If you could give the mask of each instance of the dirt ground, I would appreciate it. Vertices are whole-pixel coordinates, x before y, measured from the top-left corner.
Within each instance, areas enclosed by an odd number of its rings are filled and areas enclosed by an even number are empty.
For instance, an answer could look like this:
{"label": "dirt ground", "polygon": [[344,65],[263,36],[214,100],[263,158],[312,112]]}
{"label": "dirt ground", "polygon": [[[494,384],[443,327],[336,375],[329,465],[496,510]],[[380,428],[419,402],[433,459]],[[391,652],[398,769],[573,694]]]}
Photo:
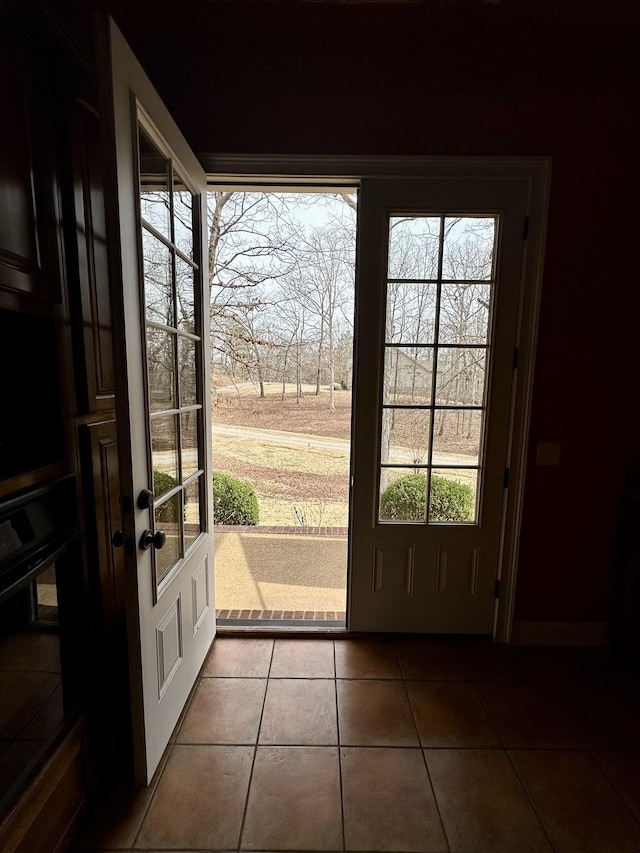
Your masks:
{"label": "dirt ground", "polygon": [[[260,509],[260,525],[274,525],[343,526],[347,525],[349,452],[298,446],[287,446],[254,440],[215,435],[213,445],[214,469],[251,482],[258,497]],[[335,411],[329,411],[329,390],[323,389],[318,397],[309,390],[297,401],[293,390],[282,400],[279,386],[267,386],[267,397],[260,399],[253,388],[243,387],[240,392],[230,391],[215,396],[212,413],[213,423],[348,439],[351,426],[351,392],[335,391]]]}
{"label": "dirt ground", "polygon": [[270,388],[267,396],[261,400],[255,391],[239,394],[231,393],[215,396],[212,413],[214,423],[238,425],[263,429],[281,430],[306,434],[349,439],[351,427],[351,391],[335,391],[335,411],[329,411],[329,392],[324,388],[319,396],[307,392],[297,401],[294,394],[286,395],[283,401],[276,389]]}
{"label": "dirt ground", "polygon": [[[262,525],[297,525],[302,513],[310,526],[343,526],[347,523],[349,452],[300,446],[286,446],[263,440],[214,435],[214,469],[251,482],[258,494]],[[238,383],[238,390],[219,379],[217,385],[225,389],[215,395],[212,411],[213,423],[328,437],[349,440],[351,430],[351,391],[335,390],[335,410],[329,410],[329,391],[325,387],[317,397],[311,387],[297,400],[292,385],[283,399],[280,385],[267,385],[267,396],[260,398],[255,387],[247,383]],[[436,452],[471,454],[478,452],[480,417],[475,415],[470,429],[452,411],[441,425],[437,420],[433,446]],[[398,413],[391,438],[396,445],[413,448],[412,432],[424,433],[423,420],[416,421],[411,414]]]}

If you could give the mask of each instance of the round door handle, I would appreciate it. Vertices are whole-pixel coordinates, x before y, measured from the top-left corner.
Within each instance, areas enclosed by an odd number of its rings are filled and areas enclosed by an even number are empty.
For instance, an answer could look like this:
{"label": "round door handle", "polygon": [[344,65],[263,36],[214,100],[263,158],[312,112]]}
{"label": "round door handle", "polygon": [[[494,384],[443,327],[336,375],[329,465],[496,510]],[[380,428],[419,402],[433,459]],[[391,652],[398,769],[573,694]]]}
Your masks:
{"label": "round door handle", "polygon": [[166,542],[166,535],[164,531],[160,530],[154,532],[148,529],[143,532],[140,542],[140,545],[143,550],[147,550],[152,546],[158,549],[163,548]]}
{"label": "round door handle", "polygon": [[124,543],[124,535],[122,530],[118,530],[113,534],[112,539],[112,546],[116,548],[120,548]]}
{"label": "round door handle", "polygon": [[144,489],[140,491],[137,500],[137,505],[139,509],[148,509],[152,507],[154,500],[154,492],[148,489]]}

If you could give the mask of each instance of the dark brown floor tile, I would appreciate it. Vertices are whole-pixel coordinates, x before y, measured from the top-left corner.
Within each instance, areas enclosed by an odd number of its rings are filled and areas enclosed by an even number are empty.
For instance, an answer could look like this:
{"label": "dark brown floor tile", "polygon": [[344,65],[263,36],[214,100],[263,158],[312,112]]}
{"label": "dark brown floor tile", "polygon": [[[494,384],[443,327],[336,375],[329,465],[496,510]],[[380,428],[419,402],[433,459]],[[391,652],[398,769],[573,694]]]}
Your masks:
{"label": "dark brown floor tile", "polygon": [[335,681],[322,679],[270,679],[267,690],[259,739],[261,745],[333,745],[338,744]]}
{"label": "dark brown floor tile", "polygon": [[254,751],[252,747],[198,746],[176,745],[169,758],[136,843],[137,848],[169,848],[180,849],[199,848],[232,849],[237,847]]}
{"label": "dark brown floor tile", "polygon": [[246,744],[256,744],[267,681],[263,679],[219,678],[203,678],[198,685],[177,736],[177,743]]}
{"label": "dark brown floor tile", "polygon": [[401,668],[402,674],[405,679],[421,680],[449,680],[460,681],[467,680],[467,674],[459,655],[456,646],[448,640],[427,638],[402,639],[396,643],[396,650]]}
{"label": "dark brown floor tile", "polygon": [[333,640],[313,640],[284,639],[275,641],[275,645],[270,675],[275,678],[333,678],[335,674]]}
{"label": "dark brown floor tile", "polygon": [[346,850],[415,851],[447,851],[447,845],[422,754],[419,749],[349,748],[341,749]]}
{"label": "dark brown floor tile", "polygon": [[339,850],[342,846],[342,823],[338,750],[334,747],[259,747],[257,751],[241,844],[243,850]]}
{"label": "dark brown floor tile", "polygon": [[581,738],[586,748],[594,750],[615,751],[625,751],[640,750],[640,699],[637,681],[622,681],[606,679],[579,686],[571,692],[571,701]]}
{"label": "dark brown floor tile", "polygon": [[443,749],[428,750],[424,752],[451,850],[473,853],[550,853],[552,849],[505,752],[501,750]]}
{"label": "dark brown floor tile", "polygon": [[461,660],[471,680],[476,681],[527,681],[538,680],[541,674],[541,669],[536,660],[537,651],[532,647],[504,644],[497,644],[480,640],[457,640],[456,645]]}
{"label": "dark brown floor tile", "polygon": [[222,638],[218,637],[215,641],[203,668],[202,675],[207,676],[234,677],[268,677],[274,640],[266,639]]}
{"label": "dark brown floor tile", "polygon": [[478,697],[473,685],[468,682],[425,681],[423,682],[407,682],[408,691],[422,745],[426,747],[500,747],[501,745],[489,718]]}
{"label": "dark brown floor tile", "polygon": [[570,689],[556,685],[537,683],[500,683],[482,682],[477,684],[480,696],[505,747],[522,748],[582,748],[582,743],[577,726],[577,721],[569,700]]}
{"label": "dark brown floor tile", "polygon": [[515,751],[510,753],[526,789],[558,853],[636,853],[640,848],[640,825],[588,753],[557,751]]}
{"label": "dark brown floor tile", "polygon": [[125,784],[110,786],[107,790],[96,792],[91,806],[85,817],[81,828],[76,837],[72,850],[83,851],[108,849],[109,850],[127,850],[132,847],[155,788],[136,789]]}
{"label": "dark brown floor tile", "polygon": [[340,743],[344,745],[361,746],[418,746],[419,742],[409,703],[402,682],[373,680],[339,680],[337,684]]}
{"label": "dark brown floor tile", "polygon": [[601,769],[626,803],[640,821],[640,752],[594,752],[593,756]]}
{"label": "dark brown floor tile", "polygon": [[337,678],[382,679],[399,679],[401,675],[394,644],[390,641],[362,639],[335,640],[336,672]]}

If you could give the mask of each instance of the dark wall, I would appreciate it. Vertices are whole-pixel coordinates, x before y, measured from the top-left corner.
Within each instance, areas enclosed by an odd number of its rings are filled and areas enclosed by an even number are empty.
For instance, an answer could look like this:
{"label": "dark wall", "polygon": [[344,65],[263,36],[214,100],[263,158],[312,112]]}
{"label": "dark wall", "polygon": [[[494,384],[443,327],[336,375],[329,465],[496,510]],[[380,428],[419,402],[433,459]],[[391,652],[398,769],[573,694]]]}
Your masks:
{"label": "dark wall", "polygon": [[[532,0],[528,3],[437,0],[415,3],[206,2],[179,4],[111,1],[107,5],[196,151],[235,153],[476,155],[547,155],[554,160],[516,614],[519,619],[606,620],[619,489],[627,466],[640,463],[637,419],[639,310],[637,208],[640,141],[640,93],[637,54],[640,14],[634,2]],[[561,441],[561,465],[547,468],[534,465],[537,441]]]}

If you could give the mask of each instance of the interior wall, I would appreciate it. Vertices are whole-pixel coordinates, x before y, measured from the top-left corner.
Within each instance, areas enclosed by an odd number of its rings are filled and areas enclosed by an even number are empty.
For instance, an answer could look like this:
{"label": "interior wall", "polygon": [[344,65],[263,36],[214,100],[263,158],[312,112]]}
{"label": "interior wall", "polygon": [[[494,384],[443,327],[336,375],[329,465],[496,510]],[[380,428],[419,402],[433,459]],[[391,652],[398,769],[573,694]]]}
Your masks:
{"label": "interior wall", "polygon": [[[614,3],[532,1],[528,3],[437,0],[416,3],[346,2],[197,2],[179,12],[166,2],[105,2],[194,148],[199,152],[385,155],[542,155],[554,158],[516,609],[516,619],[604,621],[607,617],[619,490],[627,467],[640,464],[637,434],[638,316],[636,194],[639,183],[640,95],[637,49],[640,12],[630,0]],[[547,468],[534,464],[538,441],[560,441],[560,465]]]}

